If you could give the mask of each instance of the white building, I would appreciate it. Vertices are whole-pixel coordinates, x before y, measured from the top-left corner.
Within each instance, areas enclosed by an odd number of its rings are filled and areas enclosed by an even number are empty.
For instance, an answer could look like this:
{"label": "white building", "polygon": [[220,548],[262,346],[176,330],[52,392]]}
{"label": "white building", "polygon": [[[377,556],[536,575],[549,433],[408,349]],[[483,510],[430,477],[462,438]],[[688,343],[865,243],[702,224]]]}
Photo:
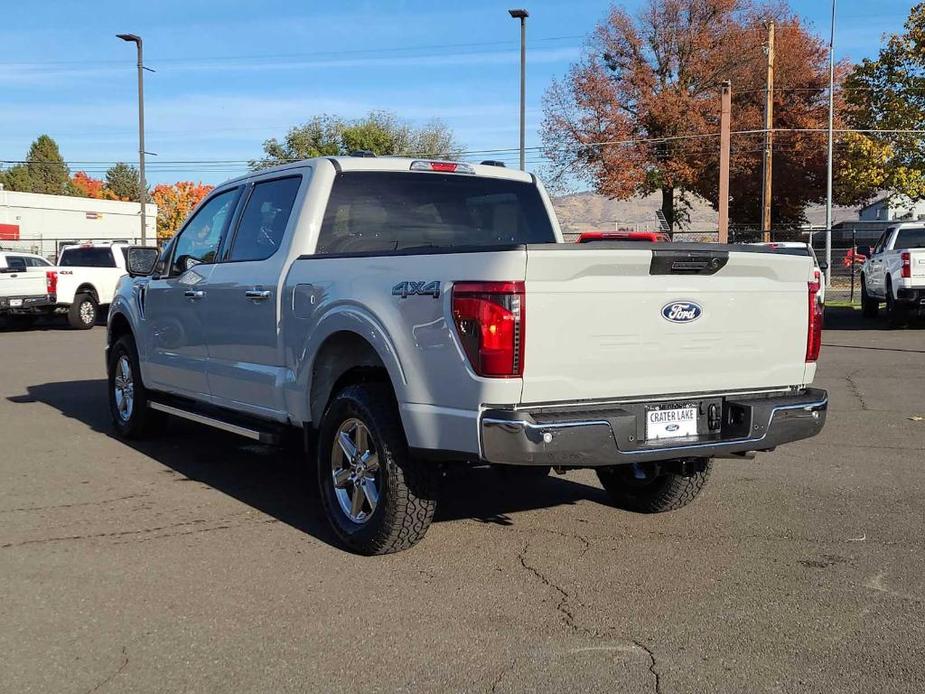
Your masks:
{"label": "white building", "polygon": [[859,212],[859,221],[879,221],[883,222],[902,221],[914,221],[925,219],[925,200],[914,201],[905,196],[899,195],[886,196],[876,200],[861,208]]}
{"label": "white building", "polygon": [[[103,242],[119,240],[141,243],[140,203],[0,190],[0,248],[32,252],[50,258],[56,258],[60,246],[82,242]],[[146,207],[147,242],[153,244],[156,238],[156,205],[148,203]]]}

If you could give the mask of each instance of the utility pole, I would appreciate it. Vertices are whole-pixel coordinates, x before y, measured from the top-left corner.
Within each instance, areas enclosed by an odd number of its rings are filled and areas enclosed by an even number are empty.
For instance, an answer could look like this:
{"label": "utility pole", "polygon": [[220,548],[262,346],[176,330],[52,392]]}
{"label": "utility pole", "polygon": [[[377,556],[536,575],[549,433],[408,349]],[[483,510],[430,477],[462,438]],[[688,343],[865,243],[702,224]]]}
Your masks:
{"label": "utility pole", "polygon": [[832,14],[829,53],[829,66],[830,70],[829,93],[827,172],[826,230],[825,240],[826,244],[826,262],[828,266],[825,275],[826,286],[830,286],[831,282],[832,252],[832,215],[833,193],[833,135],[834,113],[834,45],[836,0],[832,0]]}
{"label": "utility pole", "polygon": [[729,185],[730,141],[731,99],[731,85],[730,81],[724,81],[721,88],[721,111],[720,144],[719,182],[718,205],[718,243],[728,243],[728,219]]}
{"label": "utility pole", "polygon": [[525,170],[525,90],[526,68],[526,36],[525,32],[526,18],[530,15],[526,9],[511,9],[509,12],[510,16],[520,20],[521,38],[520,61],[520,152],[519,161],[521,170]]}
{"label": "utility pole", "polygon": [[147,236],[146,223],[146,213],[147,191],[145,172],[144,110],[144,99],[143,76],[144,69],[143,58],[143,42],[140,36],[132,34],[120,34],[116,37],[128,42],[135,42],[137,49],[137,70],[139,141],[139,180],[140,190],[139,194],[141,213],[141,244],[146,245]]}
{"label": "utility pole", "polygon": [[768,26],[767,63],[766,103],[765,112],[765,142],[763,160],[762,227],[762,237],[764,242],[770,242],[771,217],[772,177],[773,119],[774,69],[774,48],[775,26],[772,20]]}

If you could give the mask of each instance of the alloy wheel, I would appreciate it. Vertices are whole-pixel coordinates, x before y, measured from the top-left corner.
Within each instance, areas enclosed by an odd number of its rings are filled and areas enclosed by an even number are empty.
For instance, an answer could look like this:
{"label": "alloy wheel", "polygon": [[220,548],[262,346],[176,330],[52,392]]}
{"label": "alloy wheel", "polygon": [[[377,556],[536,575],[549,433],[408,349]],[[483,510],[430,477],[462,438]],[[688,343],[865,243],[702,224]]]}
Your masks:
{"label": "alloy wheel", "polygon": [[84,324],[91,324],[95,319],[95,313],[93,304],[89,301],[85,301],[80,304],[79,310],[80,318]]}
{"label": "alloy wheel", "polygon": [[117,362],[113,381],[114,394],[117,412],[119,417],[123,422],[127,422],[131,418],[134,402],[134,386],[131,365],[127,356],[123,354]]}
{"label": "alloy wheel", "polygon": [[354,523],[362,524],[368,521],[373,514],[379,502],[381,483],[380,467],[378,453],[373,437],[365,424],[357,418],[349,418],[342,423],[335,434],[331,456],[332,479],[336,496],[342,511]]}

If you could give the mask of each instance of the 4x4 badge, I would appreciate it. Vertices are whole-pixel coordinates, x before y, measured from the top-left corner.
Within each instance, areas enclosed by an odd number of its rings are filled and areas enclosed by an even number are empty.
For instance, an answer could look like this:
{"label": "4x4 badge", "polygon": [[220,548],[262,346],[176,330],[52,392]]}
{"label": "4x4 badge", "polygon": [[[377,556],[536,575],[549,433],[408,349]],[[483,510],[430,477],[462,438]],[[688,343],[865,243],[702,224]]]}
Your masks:
{"label": "4x4 badge", "polygon": [[395,285],[392,289],[392,295],[404,298],[411,296],[431,296],[436,299],[440,296],[440,281],[403,281]]}

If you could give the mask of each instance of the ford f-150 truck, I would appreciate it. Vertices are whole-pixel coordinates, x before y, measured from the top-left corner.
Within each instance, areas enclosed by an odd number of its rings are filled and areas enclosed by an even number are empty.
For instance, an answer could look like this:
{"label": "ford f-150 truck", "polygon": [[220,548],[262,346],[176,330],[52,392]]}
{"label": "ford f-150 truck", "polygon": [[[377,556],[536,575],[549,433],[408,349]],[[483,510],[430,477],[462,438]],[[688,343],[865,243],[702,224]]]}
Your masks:
{"label": "ford f-150 truck", "polygon": [[324,510],[337,535],[352,550],[373,555],[408,548],[423,536],[434,515],[438,467],[449,462],[519,466],[540,471],[592,468],[617,506],[647,513],[681,508],[702,489],[715,457],[741,458],[819,433],[825,421],[827,393],[811,386],[820,345],[822,312],[811,259],[743,246],[625,242],[564,244],[549,198],[533,175],[494,166],[394,158],[318,158],[250,174],[218,186],[199,206],[161,254],[134,247],[109,311],[107,361],[111,414],[118,433],[129,438],[154,433],[170,414],[270,443],[298,428],[313,451]]}
{"label": "ford f-150 truck", "polygon": [[892,324],[897,324],[914,315],[925,313],[925,224],[920,222],[898,224],[885,230],[873,249],[859,248],[857,252],[868,257],[861,269],[862,312],[865,318],[874,318],[878,315],[880,302],[885,302],[888,318]]}
{"label": "ford f-150 truck", "polygon": [[14,320],[27,324],[40,313],[55,305],[57,276],[48,261],[37,255],[13,251],[0,253],[0,328],[4,323]]}

